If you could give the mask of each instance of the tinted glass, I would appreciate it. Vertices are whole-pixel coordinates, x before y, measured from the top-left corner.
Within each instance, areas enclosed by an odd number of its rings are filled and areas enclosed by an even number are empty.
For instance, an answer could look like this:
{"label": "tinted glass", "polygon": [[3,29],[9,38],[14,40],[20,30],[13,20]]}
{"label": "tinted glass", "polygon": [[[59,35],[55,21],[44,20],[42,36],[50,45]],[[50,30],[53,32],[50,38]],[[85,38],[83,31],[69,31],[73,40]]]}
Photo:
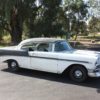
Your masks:
{"label": "tinted glass", "polygon": [[69,44],[65,41],[58,41],[60,42],[56,42],[55,45],[55,50],[56,52],[65,51],[71,50],[71,48]]}

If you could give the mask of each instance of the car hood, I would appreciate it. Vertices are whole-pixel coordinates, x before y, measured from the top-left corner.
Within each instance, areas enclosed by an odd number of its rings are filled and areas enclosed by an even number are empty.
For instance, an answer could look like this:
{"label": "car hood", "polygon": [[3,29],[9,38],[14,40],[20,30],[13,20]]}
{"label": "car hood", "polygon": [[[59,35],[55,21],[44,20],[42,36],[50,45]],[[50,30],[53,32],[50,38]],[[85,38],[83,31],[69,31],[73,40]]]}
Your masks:
{"label": "car hood", "polygon": [[100,56],[100,52],[87,50],[74,50],[70,53],[81,55],[88,56],[93,56],[97,57]]}
{"label": "car hood", "polygon": [[94,64],[95,64],[95,63],[98,58],[99,56],[100,58],[100,52],[93,51],[87,50],[76,50],[74,49],[70,51],[67,51],[63,53],[58,57],[60,58],[67,59],[68,60],[82,62],[88,62]]}
{"label": "car hood", "polygon": [[82,50],[72,49],[74,50],[63,52],[66,53],[71,56],[72,55],[75,57],[88,57],[86,58],[96,57],[94,58],[100,57],[100,52],[88,50]]}

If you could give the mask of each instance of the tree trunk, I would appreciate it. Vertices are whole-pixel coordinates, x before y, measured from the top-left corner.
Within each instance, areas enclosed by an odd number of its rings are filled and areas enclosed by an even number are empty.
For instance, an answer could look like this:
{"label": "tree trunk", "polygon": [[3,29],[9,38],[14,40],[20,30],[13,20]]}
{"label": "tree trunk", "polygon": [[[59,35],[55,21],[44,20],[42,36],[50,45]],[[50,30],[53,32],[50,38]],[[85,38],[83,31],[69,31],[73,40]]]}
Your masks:
{"label": "tree trunk", "polygon": [[78,32],[75,34],[75,42],[77,40]]}
{"label": "tree trunk", "polygon": [[70,20],[68,16],[67,17],[67,29],[66,40],[70,39]]}
{"label": "tree trunk", "polygon": [[15,45],[19,43],[22,39],[22,23],[23,25],[22,19],[19,13],[17,8],[15,7],[14,6],[11,12],[10,21],[11,31],[10,36],[11,34],[11,41],[12,45]]}

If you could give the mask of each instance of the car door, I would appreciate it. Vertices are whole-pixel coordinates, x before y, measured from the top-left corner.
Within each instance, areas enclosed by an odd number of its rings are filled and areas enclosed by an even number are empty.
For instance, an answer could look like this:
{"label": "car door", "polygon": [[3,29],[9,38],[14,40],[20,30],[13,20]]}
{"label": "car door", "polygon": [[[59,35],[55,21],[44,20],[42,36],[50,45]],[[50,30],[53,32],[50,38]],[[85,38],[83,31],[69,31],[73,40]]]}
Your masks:
{"label": "car door", "polygon": [[21,55],[23,56],[19,56],[19,59],[18,59],[20,63],[19,62],[20,66],[20,67],[25,68],[31,69],[29,68],[31,68],[30,61],[30,55],[28,53],[29,51],[33,51],[36,44],[31,42],[27,42],[20,47]]}
{"label": "car door", "polygon": [[29,52],[29,55],[31,56],[30,60],[31,59],[30,63],[31,61],[31,68],[34,69],[43,71],[57,73],[57,54],[52,52],[52,44],[50,43],[40,43],[38,46],[36,51],[33,51]]}

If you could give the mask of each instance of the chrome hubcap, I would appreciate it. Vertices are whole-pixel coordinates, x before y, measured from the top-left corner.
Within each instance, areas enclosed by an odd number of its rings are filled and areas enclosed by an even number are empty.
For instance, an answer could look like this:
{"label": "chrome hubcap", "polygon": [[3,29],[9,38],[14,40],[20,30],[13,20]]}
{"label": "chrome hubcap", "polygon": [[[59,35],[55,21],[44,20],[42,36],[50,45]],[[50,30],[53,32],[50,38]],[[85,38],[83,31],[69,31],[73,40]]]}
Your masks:
{"label": "chrome hubcap", "polygon": [[80,70],[76,70],[74,73],[76,78],[81,78],[82,76],[82,72]]}
{"label": "chrome hubcap", "polygon": [[16,62],[12,62],[11,65],[12,68],[15,68],[16,66]]}

